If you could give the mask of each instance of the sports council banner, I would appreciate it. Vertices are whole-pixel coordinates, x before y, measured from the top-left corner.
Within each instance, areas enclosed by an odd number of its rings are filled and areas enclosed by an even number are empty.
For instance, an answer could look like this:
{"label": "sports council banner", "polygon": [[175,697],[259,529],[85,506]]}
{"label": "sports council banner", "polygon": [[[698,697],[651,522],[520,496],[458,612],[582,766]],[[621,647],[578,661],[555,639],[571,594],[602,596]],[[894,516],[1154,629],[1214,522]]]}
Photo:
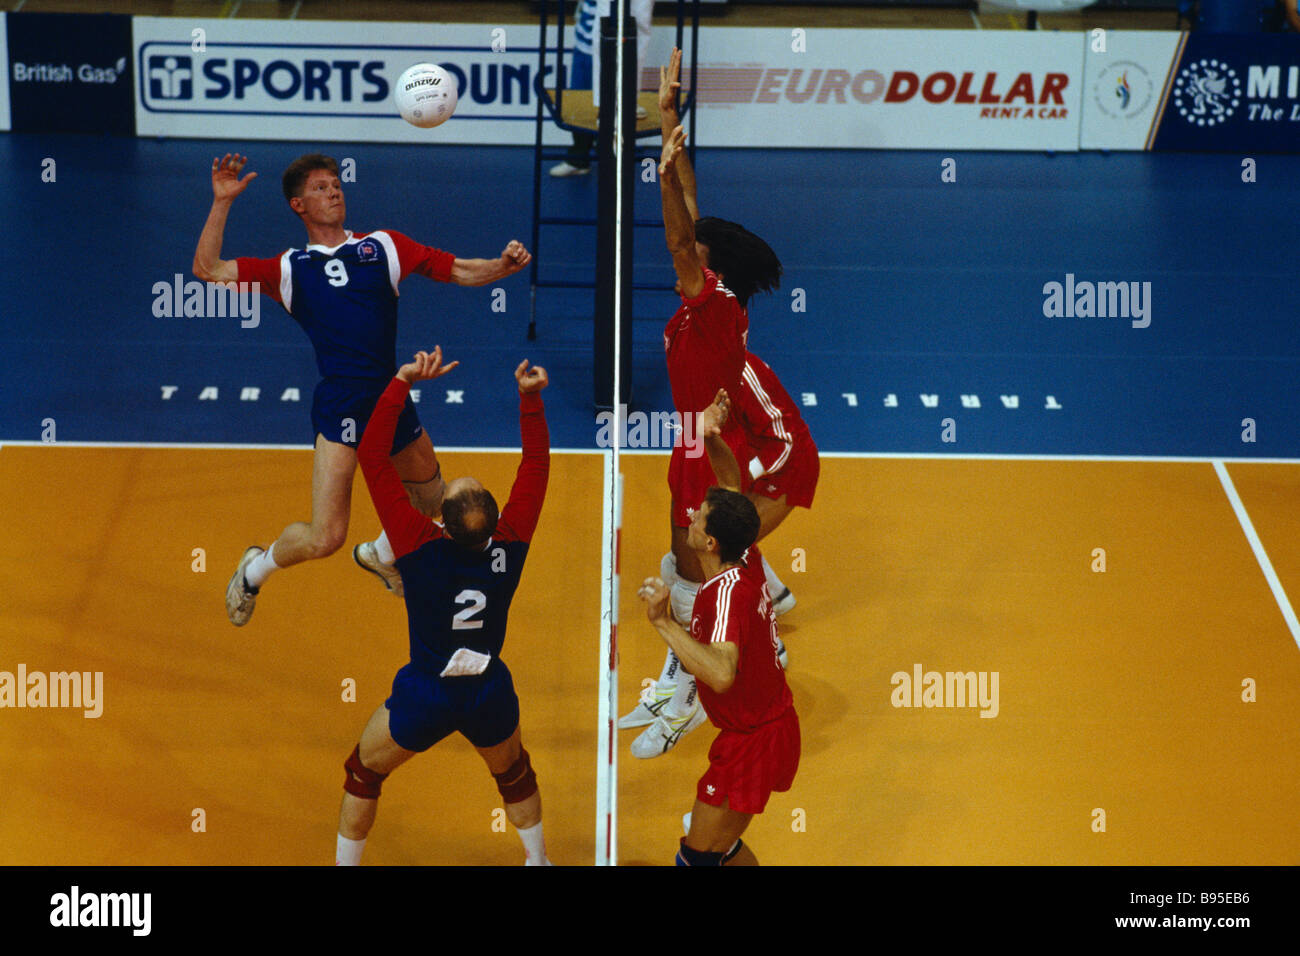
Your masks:
{"label": "sports council banner", "polygon": [[[135,61],[139,77],[136,94],[136,118],[139,135],[211,138],[376,142],[532,144],[536,103],[534,84],[538,67],[537,28],[529,25],[362,23],[259,20],[188,20],[180,18],[135,17],[134,26]],[[409,66],[430,61],[446,69],[459,83],[459,102],[453,119],[433,131],[412,127],[399,118],[393,99],[394,82]],[[545,143],[568,143],[569,135],[548,123]]]}

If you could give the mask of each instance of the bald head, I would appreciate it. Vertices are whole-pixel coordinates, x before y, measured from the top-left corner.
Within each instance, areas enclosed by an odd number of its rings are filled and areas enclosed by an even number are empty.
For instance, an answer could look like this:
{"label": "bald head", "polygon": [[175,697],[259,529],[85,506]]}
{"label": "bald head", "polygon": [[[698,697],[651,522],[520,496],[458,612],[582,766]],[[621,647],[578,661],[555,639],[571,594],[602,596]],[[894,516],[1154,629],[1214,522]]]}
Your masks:
{"label": "bald head", "polygon": [[471,549],[480,549],[493,533],[499,518],[498,505],[489,491],[473,478],[460,478],[448,483],[442,506],[442,516],[447,535],[458,544]]}

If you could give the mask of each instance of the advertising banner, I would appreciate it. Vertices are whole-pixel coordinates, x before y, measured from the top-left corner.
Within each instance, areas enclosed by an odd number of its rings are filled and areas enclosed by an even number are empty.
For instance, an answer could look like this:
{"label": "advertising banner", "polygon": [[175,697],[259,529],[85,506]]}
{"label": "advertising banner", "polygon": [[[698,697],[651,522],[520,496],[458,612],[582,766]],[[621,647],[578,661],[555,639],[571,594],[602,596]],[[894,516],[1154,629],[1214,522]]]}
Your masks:
{"label": "advertising banner", "polygon": [[15,131],[134,133],[131,61],[131,17],[117,14],[80,15],[40,13],[9,13],[6,18],[9,126]]}

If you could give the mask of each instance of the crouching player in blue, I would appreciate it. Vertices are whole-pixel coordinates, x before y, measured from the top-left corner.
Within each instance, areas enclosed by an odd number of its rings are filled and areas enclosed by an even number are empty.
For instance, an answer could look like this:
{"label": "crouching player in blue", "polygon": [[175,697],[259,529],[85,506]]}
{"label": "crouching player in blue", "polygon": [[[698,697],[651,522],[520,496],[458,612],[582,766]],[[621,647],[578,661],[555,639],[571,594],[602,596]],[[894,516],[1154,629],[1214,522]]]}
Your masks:
{"label": "crouching player in blue", "polygon": [[527,865],[551,865],[545,854],[538,787],[528,754],[521,744],[518,700],[509,671],[499,656],[506,632],[508,612],[541,511],[549,474],[549,437],[540,391],[549,383],[544,369],[522,362],[515,371],[520,397],[522,459],[506,506],[499,514],[495,498],[474,478],[463,477],[447,482],[440,525],[414,508],[390,456],[393,435],[413,382],[440,377],[459,363],[443,365],[440,347],[401,367],[377,403],[358,448],[360,466],[379,517],[393,547],[407,605],[411,660],[395,676],[391,696],[371,717],[345,767],[347,775],[340,817],[336,864],[357,865],[374,820],[383,780],[398,766],[458,730],[483,756],[504,800],[506,814],[524,842]]}

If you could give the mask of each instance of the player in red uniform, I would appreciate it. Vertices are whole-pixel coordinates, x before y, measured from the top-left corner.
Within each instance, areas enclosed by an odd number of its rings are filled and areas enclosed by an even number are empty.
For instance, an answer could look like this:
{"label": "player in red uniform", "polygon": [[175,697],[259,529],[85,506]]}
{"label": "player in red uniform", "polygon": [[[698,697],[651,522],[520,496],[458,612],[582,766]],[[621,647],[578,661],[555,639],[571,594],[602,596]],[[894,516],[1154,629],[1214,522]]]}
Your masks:
{"label": "player in red uniform", "polygon": [[[695,178],[684,148],[685,134],[678,121],[675,100],[682,52],[674,49],[669,67],[661,70],[660,102],[663,142],[659,175],[666,240],[677,278],[676,289],[683,303],[664,328],[666,359],[674,407],[683,420],[685,434],[692,432],[693,416],[710,403],[719,387],[738,394],[745,363],[749,300],[757,291],[770,291],[779,285],[782,264],[765,241],[734,222],[698,216]],[[709,463],[696,443],[689,447],[680,435],[670,458],[668,478],[671,494],[671,548],[677,580],[671,589],[674,614],[683,622],[690,620],[695,588],[703,579],[703,568],[687,541],[691,519],[715,479]],[[661,702],[650,727],[632,743],[632,754],[644,758],[658,756],[705,719],[692,692],[677,694]],[[722,436],[739,455],[746,449],[743,431],[734,423],[727,424]],[[679,667],[675,658],[669,654],[661,679],[671,681]],[[639,710],[620,720],[620,727],[641,726]]]}
{"label": "player in red uniform", "polygon": [[[221,259],[222,235],[231,204],[257,175],[254,171],[238,178],[248,159],[230,154],[212,163],[213,204],[195,250],[193,273],[208,282],[257,282],[262,292],[281,304],[311,339],[322,379],[313,395],[312,420],[315,447],[311,521],[290,523],[269,548],[251,547],[245,551],[227,588],[226,605],[230,622],[241,627],[251,616],[260,587],[274,570],[332,554],[346,541],[358,440],[376,400],[396,369],[395,352],[398,283],[411,273],[465,286],[480,286],[511,275],[525,267],[532,258],[520,243],[511,241],[498,259],[461,259],[448,252],[424,246],[391,229],[359,234],[343,229],[346,211],[337,162],[317,153],[298,158],[286,169],[282,181],[285,198],[306,229],[307,247],[272,258]],[[421,428],[413,405],[407,405],[394,438],[393,460],[414,501],[426,514],[436,515],[445,489],[432,443]],[[381,577],[389,590],[400,596],[401,581],[386,534],[362,544],[353,552],[358,564]]]}
{"label": "player in red uniform", "polygon": [[506,814],[524,842],[528,865],[547,865],[541,822],[541,803],[535,774],[520,738],[519,705],[509,670],[500,658],[509,612],[543,504],[549,472],[549,439],[540,391],[547,385],[546,371],[521,362],[517,370],[523,455],[509,499],[500,514],[493,496],[471,477],[448,482],[441,525],[413,508],[388,452],[411,383],[440,376],[458,363],[442,366],[440,348],[432,354],[418,353],[413,362],[403,366],[378,401],[359,448],[361,468],[377,512],[392,541],[405,588],[411,660],[394,678],[391,697],[373,713],[357,746],[345,764],[347,776],[339,826],[336,863],[358,865],[366,837],[374,823],[382,782],[397,766],[456,731],[465,736],[485,760],[505,802]]}
{"label": "player in red uniform", "polygon": [[[759,542],[776,529],[795,507],[811,508],[820,469],[818,450],[796,404],[767,363],[749,351],[742,377],[742,390],[735,396],[734,413],[747,439],[749,457],[745,469],[751,482],[745,494],[756,506],[761,521]],[[780,616],[794,607],[795,598],[764,558],[763,567],[775,611]]]}
{"label": "player in red uniform", "polygon": [[[709,769],[699,781],[687,834],[680,842],[677,865],[757,864],[757,860],[739,839],[754,815],[763,811],[772,792],[789,791],[797,771],[800,751],[799,723],[779,655],[778,627],[767,590],[755,541],[761,523],[755,505],[738,491],[740,470],[712,415],[702,429],[712,460],[730,462],[715,466],[724,487],[712,487],[690,523],[689,540],[708,576],[697,593],[688,634],[674,619],[669,608],[669,590],[660,578],[647,579],[638,593],[647,604],[647,617],[697,682],[704,709],[720,732],[709,751]],[[710,411],[725,410],[726,396],[721,395]]]}

